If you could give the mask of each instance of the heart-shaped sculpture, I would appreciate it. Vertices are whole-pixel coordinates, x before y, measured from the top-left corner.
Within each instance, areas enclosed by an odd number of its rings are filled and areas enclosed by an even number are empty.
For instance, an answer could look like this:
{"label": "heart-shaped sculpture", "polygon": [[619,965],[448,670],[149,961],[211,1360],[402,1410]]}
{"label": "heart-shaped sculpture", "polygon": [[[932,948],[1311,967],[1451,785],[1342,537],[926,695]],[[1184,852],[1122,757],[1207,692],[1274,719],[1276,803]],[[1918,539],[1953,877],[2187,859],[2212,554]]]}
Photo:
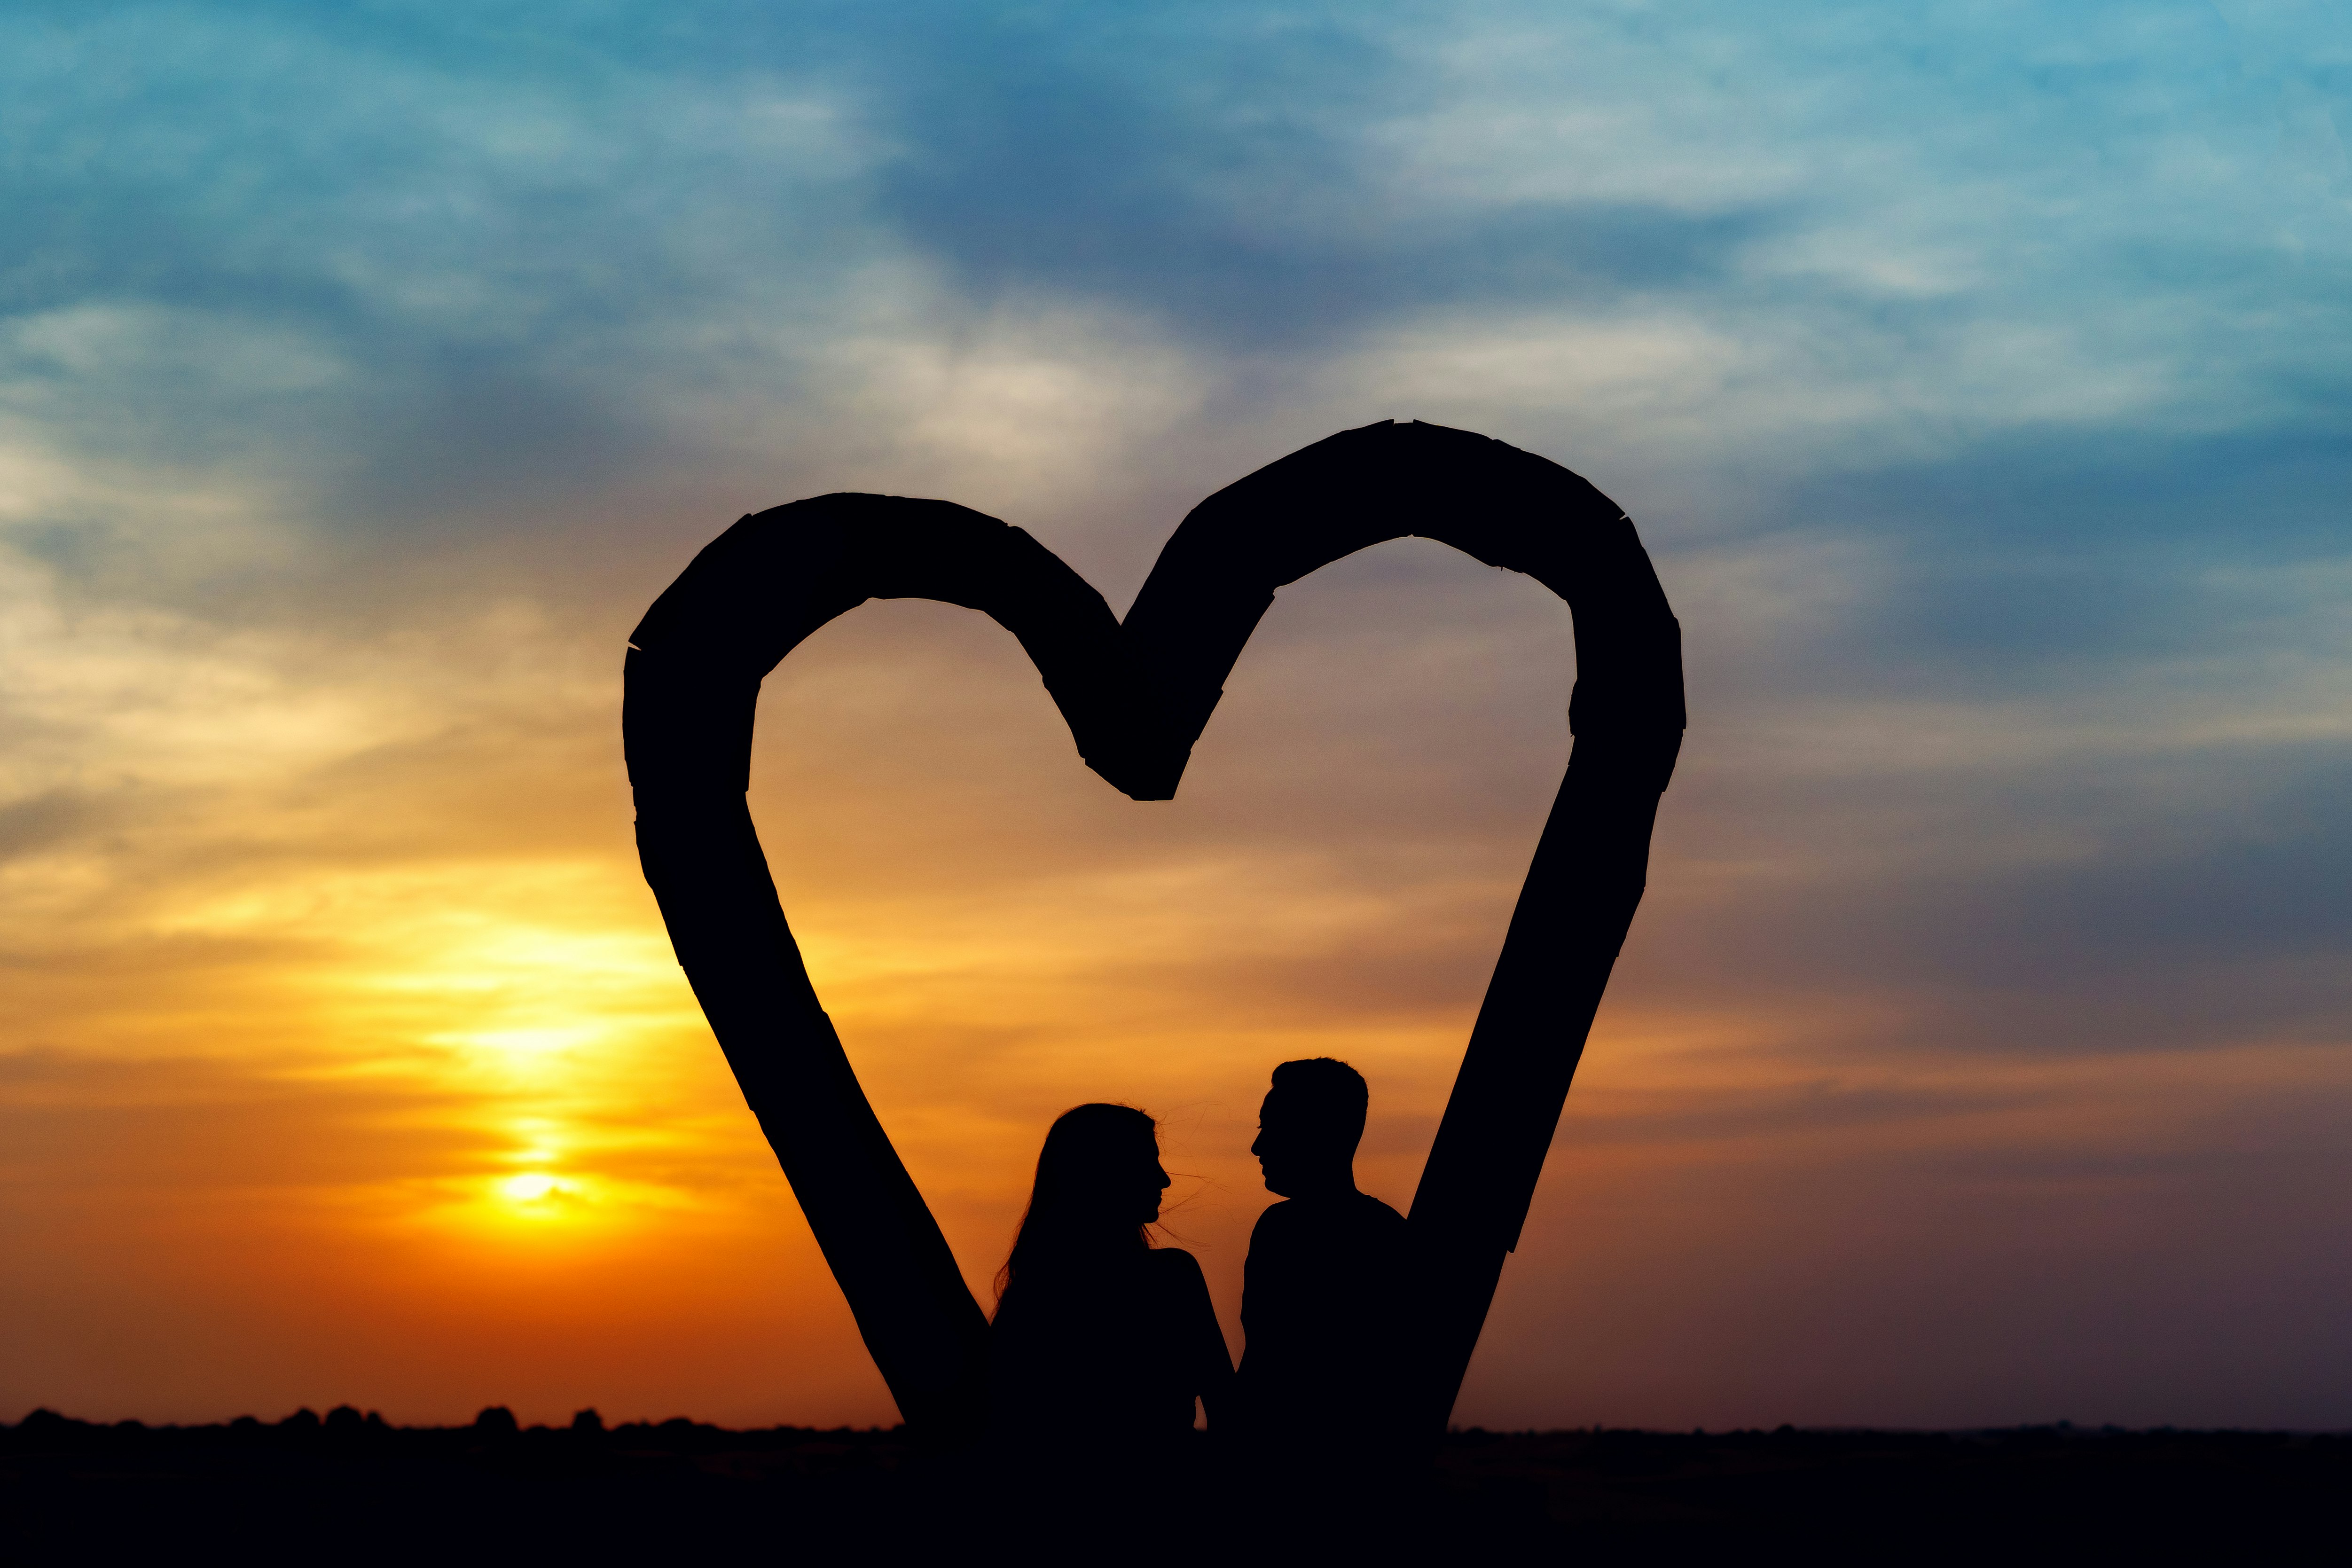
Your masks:
{"label": "heart-shaped sculpture", "polygon": [[1094,771],[1138,801],[1171,799],[1229,672],[1278,587],[1369,545],[1411,533],[1541,580],[1572,607],[1577,653],[1570,764],[1538,847],[1411,1211],[1415,1342],[1397,1347],[1399,1385],[1424,1423],[1443,1426],[1476,1342],[1507,1252],[1514,1249],[1587,1034],[1644,885],[1650,832],[1685,727],[1678,627],[1630,520],[1586,480],[1549,461],[1467,431],[1389,422],[1334,435],[1216,492],[1190,513],[1164,548],[1123,625],[1086,581],[1021,530],[948,502],[858,494],[820,496],[743,518],[698,555],[631,634],[623,722],[642,862],[688,979],[909,1426],[942,1436],[972,1430],[982,1411],[986,1324],[936,1223],[864,1096],[787,926],[745,800],[756,699],[764,675],[818,626],[871,597],[925,597],[985,611],[1021,640]]}

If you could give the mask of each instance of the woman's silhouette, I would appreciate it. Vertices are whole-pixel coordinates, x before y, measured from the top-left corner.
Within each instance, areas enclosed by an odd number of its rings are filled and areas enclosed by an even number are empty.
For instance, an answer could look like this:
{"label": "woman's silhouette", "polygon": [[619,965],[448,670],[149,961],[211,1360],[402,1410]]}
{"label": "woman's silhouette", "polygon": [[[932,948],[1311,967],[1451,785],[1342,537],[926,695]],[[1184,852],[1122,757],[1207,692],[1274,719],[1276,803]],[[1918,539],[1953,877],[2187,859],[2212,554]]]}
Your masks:
{"label": "woman's silhouette", "polygon": [[1200,1268],[1188,1251],[1152,1247],[1147,1235],[1170,1181],[1160,1161],[1155,1121],[1132,1107],[1097,1103],[1079,1106],[1055,1120],[1045,1142],[1030,1203],[999,1282],[999,1305],[991,1331],[991,1435],[997,1456],[1026,1477],[1036,1501],[1058,1508],[1083,1507],[1090,1489],[1118,1474],[1169,1480],[1168,1468],[1189,1468],[1196,1397],[1213,1424],[1230,1407],[1231,1362]]}

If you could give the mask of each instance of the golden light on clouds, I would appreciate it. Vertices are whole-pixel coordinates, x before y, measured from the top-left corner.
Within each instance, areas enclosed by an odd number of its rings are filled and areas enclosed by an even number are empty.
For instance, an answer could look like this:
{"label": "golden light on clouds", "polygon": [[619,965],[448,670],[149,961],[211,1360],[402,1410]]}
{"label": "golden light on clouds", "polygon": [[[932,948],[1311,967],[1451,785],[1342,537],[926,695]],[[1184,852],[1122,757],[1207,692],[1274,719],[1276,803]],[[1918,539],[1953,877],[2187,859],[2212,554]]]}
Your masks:
{"label": "golden light on clouds", "polygon": [[[454,1419],[495,1398],[541,1419],[576,1408],[740,1420],[887,1420],[890,1406],[684,983],[634,862],[616,740],[617,659],[526,605],[341,647],[84,607],[20,569],[7,700],[47,740],[10,753],[22,840],[0,871],[11,952],[8,1199],[28,1279],[19,1307],[42,1343],[26,1387],[92,1414],[199,1416],[352,1398],[409,1419]],[[1290,1056],[1341,1055],[1375,1084],[1361,1180],[1401,1206],[1412,1191],[1564,750],[1565,616],[1528,619],[1517,584],[1441,561],[1437,584],[1391,585],[1373,560],[1285,595],[1174,804],[1138,807],[1087,775],[1016,647],[980,617],[931,605],[870,605],[821,635],[768,685],[753,802],[811,971],[874,1100],[984,1300],[1045,1122],[1077,1099],[1122,1099],[1159,1113],[1172,1173],[1168,1229],[1202,1258],[1236,1345],[1240,1258],[1264,1195],[1246,1152],[1266,1069]],[[1886,851],[1707,840],[1716,742],[1699,733],[1664,820],[1660,864],[1465,1401],[1475,1419],[1655,1421],[1874,1415],[1870,1355],[1849,1369],[1790,1352],[1759,1373],[1748,1335],[1809,1335],[1791,1315],[1825,1288],[1882,1300],[1875,1259],[1903,1258],[1993,1313],[2087,1236],[2132,1257],[2146,1150],[2238,1148],[2244,1122],[2340,1077],[2327,1051],[1997,1058],[1898,1045],[1938,1003],[1893,988],[1694,984],[1737,953],[1763,900]],[[2010,1352],[1923,1299],[1874,1331],[1881,1360],[1941,1331],[1958,1368],[1936,1397],[1951,1420],[1973,1415],[1966,1369]],[[1900,767],[1934,766],[1929,741],[1880,715],[1846,738]]]}
{"label": "golden light on clouds", "polygon": [[[616,713],[625,637],[692,552],[744,511],[843,489],[951,499],[1024,527],[1123,607],[1174,522],[1208,491],[1329,432],[1393,416],[1476,429],[1570,465],[1632,510],[1683,626],[1692,723],[1636,920],[1460,1411],[1488,1425],[2126,1422],[2341,1426],[2352,1394],[2351,969],[2351,566],[2344,544],[2342,103],[2308,6],[2187,8],[2165,21],[1958,7],[1824,28],[1664,7],[1358,9],[1328,27],[1261,27],[1237,75],[1229,18],[908,24],[893,11],[616,9],[500,31],[428,2],[389,36],[353,7],[0,7],[0,100],[21,125],[0,188],[26,240],[0,304],[0,1421],[43,1403],[90,1418],[206,1419],[350,1401],[402,1420],[685,1414],[725,1422],[887,1420],[888,1399],[674,963],[635,864]],[[873,603],[818,633],[765,686],[751,795],[785,907],[855,1066],[979,1291],[1001,1262],[1044,1127],[1076,1100],[1127,1099],[1163,1119],[1175,1235],[1200,1255],[1231,1332],[1259,1184],[1245,1149],[1268,1067],[1329,1052],[1372,1078],[1364,1184],[1408,1199],[1565,753],[1571,628],[1549,595],[1423,542],[1392,542],[1286,588],[1235,670],[1175,803],[1139,807],[1087,773],[1018,647],[982,617],[930,604]]]}
{"label": "golden light on clouds", "polygon": [[[494,1398],[542,1419],[576,1408],[737,1420],[887,1420],[890,1406],[677,970],[633,860],[617,756],[614,661],[520,608],[326,657],[306,643],[201,637],[171,617],[79,616],[50,601],[39,676],[9,692],[58,738],[16,755],[18,797],[45,805],[8,862],[12,1054],[0,1096],[19,1311],[40,1342],[26,1386],[89,1413],[195,1417],[355,1398],[405,1419],[457,1419]],[[1374,562],[1285,600],[1175,804],[1137,807],[1087,776],[1010,639],[978,617],[929,605],[868,605],[810,644],[763,699],[753,803],[813,973],[868,1090],[984,1300],[1046,1121],[1077,1099],[1124,1099],[1163,1118],[1173,1237],[1202,1256],[1236,1345],[1240,1258],[1264,1195],[1246,1152],[1266,1068],[1295,1055],[1342,1055],[1376,1087],[1360,1177],[1391,1202],[1408,1201],[1562,753],[1563,626],[1478,630],[1518,589],[1466,568],[1432,591],[1385,586]],[[2119,1289],[2189,1244],[2149,1229],[2148,1213],[2183,1194],[2182,1150],[2223,1167],[2345,1076],[2322,1046],[2000,1058],[1922,1042],[1936,994],[1708,981],[1769,922],[1756,912],[1873,855],[1706,838],[1707,802],[1723,776],[1702,732],[1669,805],[1654,879],[1465,1400],[1475,1419],[1654,1421],[1901,1415],[1874,1394],[1931,1340],[1952,1364],[1922,1394],[1945,1419],[1999,1418],[1972,1393],[2004,1357],[2064,1359],[1972,1325],[2000,1321],[2085,1247],[2110,1251]],[[1879,1304],[1864,1348],[1840,1362],[1806,1312],[1827,1293]],[[1405,629],[1324,646],[1322,626],[1408,622],[1409,599],[1455,630],[1434,652]],[[144,726],[180,667],[196,669],[201,722]],[[1867,741],[1892,767],[1934,765],[1879,716]],[[2200,1231],[2210,1268],[2253,1242]],[[1507,680],[1465,679],[1532,642]],[[2119,1330],[2110,1361],[2145,1353]]]}

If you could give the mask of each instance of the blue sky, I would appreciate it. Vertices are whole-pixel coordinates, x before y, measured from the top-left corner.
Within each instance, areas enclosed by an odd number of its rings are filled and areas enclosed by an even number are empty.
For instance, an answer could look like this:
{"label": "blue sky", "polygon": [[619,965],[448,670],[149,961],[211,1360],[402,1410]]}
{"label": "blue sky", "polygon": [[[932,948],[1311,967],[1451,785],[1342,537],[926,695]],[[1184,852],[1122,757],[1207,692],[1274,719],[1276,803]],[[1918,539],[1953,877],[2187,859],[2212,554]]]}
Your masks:
{"label": "blue sky", "polygon": [[[141,438],[188,461],[223,464],[254,443],[303,468],[339,521],[411,526],[509,482],[541,495],[553,454],[585,489],[716,437],[678,427],[680,405],[714,395],[801,408],[861,372],[859,345],[936,342],[1011,311],[1097,348],[1175,355],[1195,426],[1254,426],[1271,410],[1400,396],[1395,378],[1580,447],[1636,429],[1642,478],[1707,485],[1710,533],[1780,522],[1824,479],[2029,468],[2111,468],[2298,467],[2321,489],[2338,392],[2348,169],[2337,130],[2347,66],[2317,6],[1798,7],[1766,21],[1733,7],[903,7],[884,22],[861,9],[415,6],[23,8],[10,50],[12,401],[43,425],[106,443],[157,397],[173,413]],[[2093,522],[2029,485],[1997,509],[2029,540],[2185,526],[2129,505]],[[2279,497],[2240,536],[2309,535]],[[1559,406],[1590,391],[1614,391],[1614,415]],[[1652,360],[1625,385],[1618,367],[1638,342]]]}
{"label": "blue sky", "polygon": [[[1726,1405],[1638,1366],[1617,1384],[1502,1365],[1481,1394],[1510,1420],[2093,1417],[2344,1423],[2343,1333],[2279,1305],[2343,1276],[2344,1206],[2271,1213],[2265,1192],[2344,1190],[2351,736],[2352,24],[2339,6],[2226,4],[1147,5],[17,5],[0,31],[0,554],[12,634],[0,846],[18,891],[8,951],[57,983],[14,1024],[23,1049],[111,1061],[162,1047],[66,983],[284,877],[454,862],[492,829],[534,854],[613,857],[612,656],[642,607],[699,543],[742,511],[835,489],[948,496],[1030,528],[1125,605],[1172,523],[1200,495],[1337,427],[1413,416],[1486,431],[1578,468],[1632,511],[1685,625],[1694,731],[1662,825],[1653,896],[1612,997],[1631,1037],[1711,1038],[1780,1074],[1696,1078],[1655,1125],[1596,1088],[1592,1141],[1682,1139],[1748,1094],[1795,1172],[1817,1127],[1894,1129],[1864,1185],[1942,1194],[1959,1154],[2043,1172],[2079,1131],[2084,1167],[2148,1172],[2142,1218],[2200,1193],[2197,1234],[2146,1241],[2147,1268],[2186,1293],[2145,1311],[2146,1347],[2173,1346],[2198,1313],[2283,1311],[2269,1372],[2211,1356],[2140,1399],[2157,1349],[2122,1352],[2060,1412],[2010,1352],[2050,1331],[2019,1292],[1992,1298],[1972,1395],[1920,1384],[1899,1354],[1853,1386],[1761,1384]],[[974,812],[922,794],[937,758],[844,717],[837,742],[897,782],[863,782],[978,858],[945,877],[968,892],[1095,857],[1163,869],[1311,839],[1313,897],[1411,912],[1421,937],[1358,935],[1271,980],[1197,954],[1166,971],[1299,1009],[1471,1005],[1556,755],[1565,637],[1557,607],[1421,546],[1396,546],[1285,595],[1220,718],[1234,784],[1155,825],[972,849]],[[950,722],[929,687],[985,706],[962,635],[916,616],[807,655],[870,710]],[[1562,1284],[1498,1308],[1497,1342],[1537,1344]],[[2081,1258],[2020,1274],[2059,1300],[2109,1300]],[[2072,1235],[2138,1233],[2053,1175]],[[1738,1335],[1696,1321],[1654,1363],[1696,1365]],[[1975,1136],[1949,1119],[1996,1101],[2051,1129]],[[278,963],[299,932],[262,922],[236,963]],[[2252,1232],[2279,1237],[2267,1263],[2210,1261]],[[855,903],[845,860],[806,895]],[[2101,1060],[2135,1086],[2102,1113]],[[1328,758],[1381,789],[1328,787]],[[1896,1136],[1928,1104],[1946,1132]]]}

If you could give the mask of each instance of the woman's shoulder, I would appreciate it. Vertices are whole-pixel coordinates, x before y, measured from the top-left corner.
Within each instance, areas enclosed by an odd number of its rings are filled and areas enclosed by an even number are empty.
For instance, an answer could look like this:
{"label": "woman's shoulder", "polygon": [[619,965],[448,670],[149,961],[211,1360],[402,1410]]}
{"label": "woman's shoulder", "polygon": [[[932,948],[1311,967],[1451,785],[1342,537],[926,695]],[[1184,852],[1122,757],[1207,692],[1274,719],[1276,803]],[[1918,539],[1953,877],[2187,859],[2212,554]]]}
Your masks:
{"label": "woman's shoulder", "polygon": [[1191,1252],[1179,1247],[1154,1247],[1147,1254],[1148,1267],[1167,1278],[1192,1279],[1203,1278],[1201,1267]]}

